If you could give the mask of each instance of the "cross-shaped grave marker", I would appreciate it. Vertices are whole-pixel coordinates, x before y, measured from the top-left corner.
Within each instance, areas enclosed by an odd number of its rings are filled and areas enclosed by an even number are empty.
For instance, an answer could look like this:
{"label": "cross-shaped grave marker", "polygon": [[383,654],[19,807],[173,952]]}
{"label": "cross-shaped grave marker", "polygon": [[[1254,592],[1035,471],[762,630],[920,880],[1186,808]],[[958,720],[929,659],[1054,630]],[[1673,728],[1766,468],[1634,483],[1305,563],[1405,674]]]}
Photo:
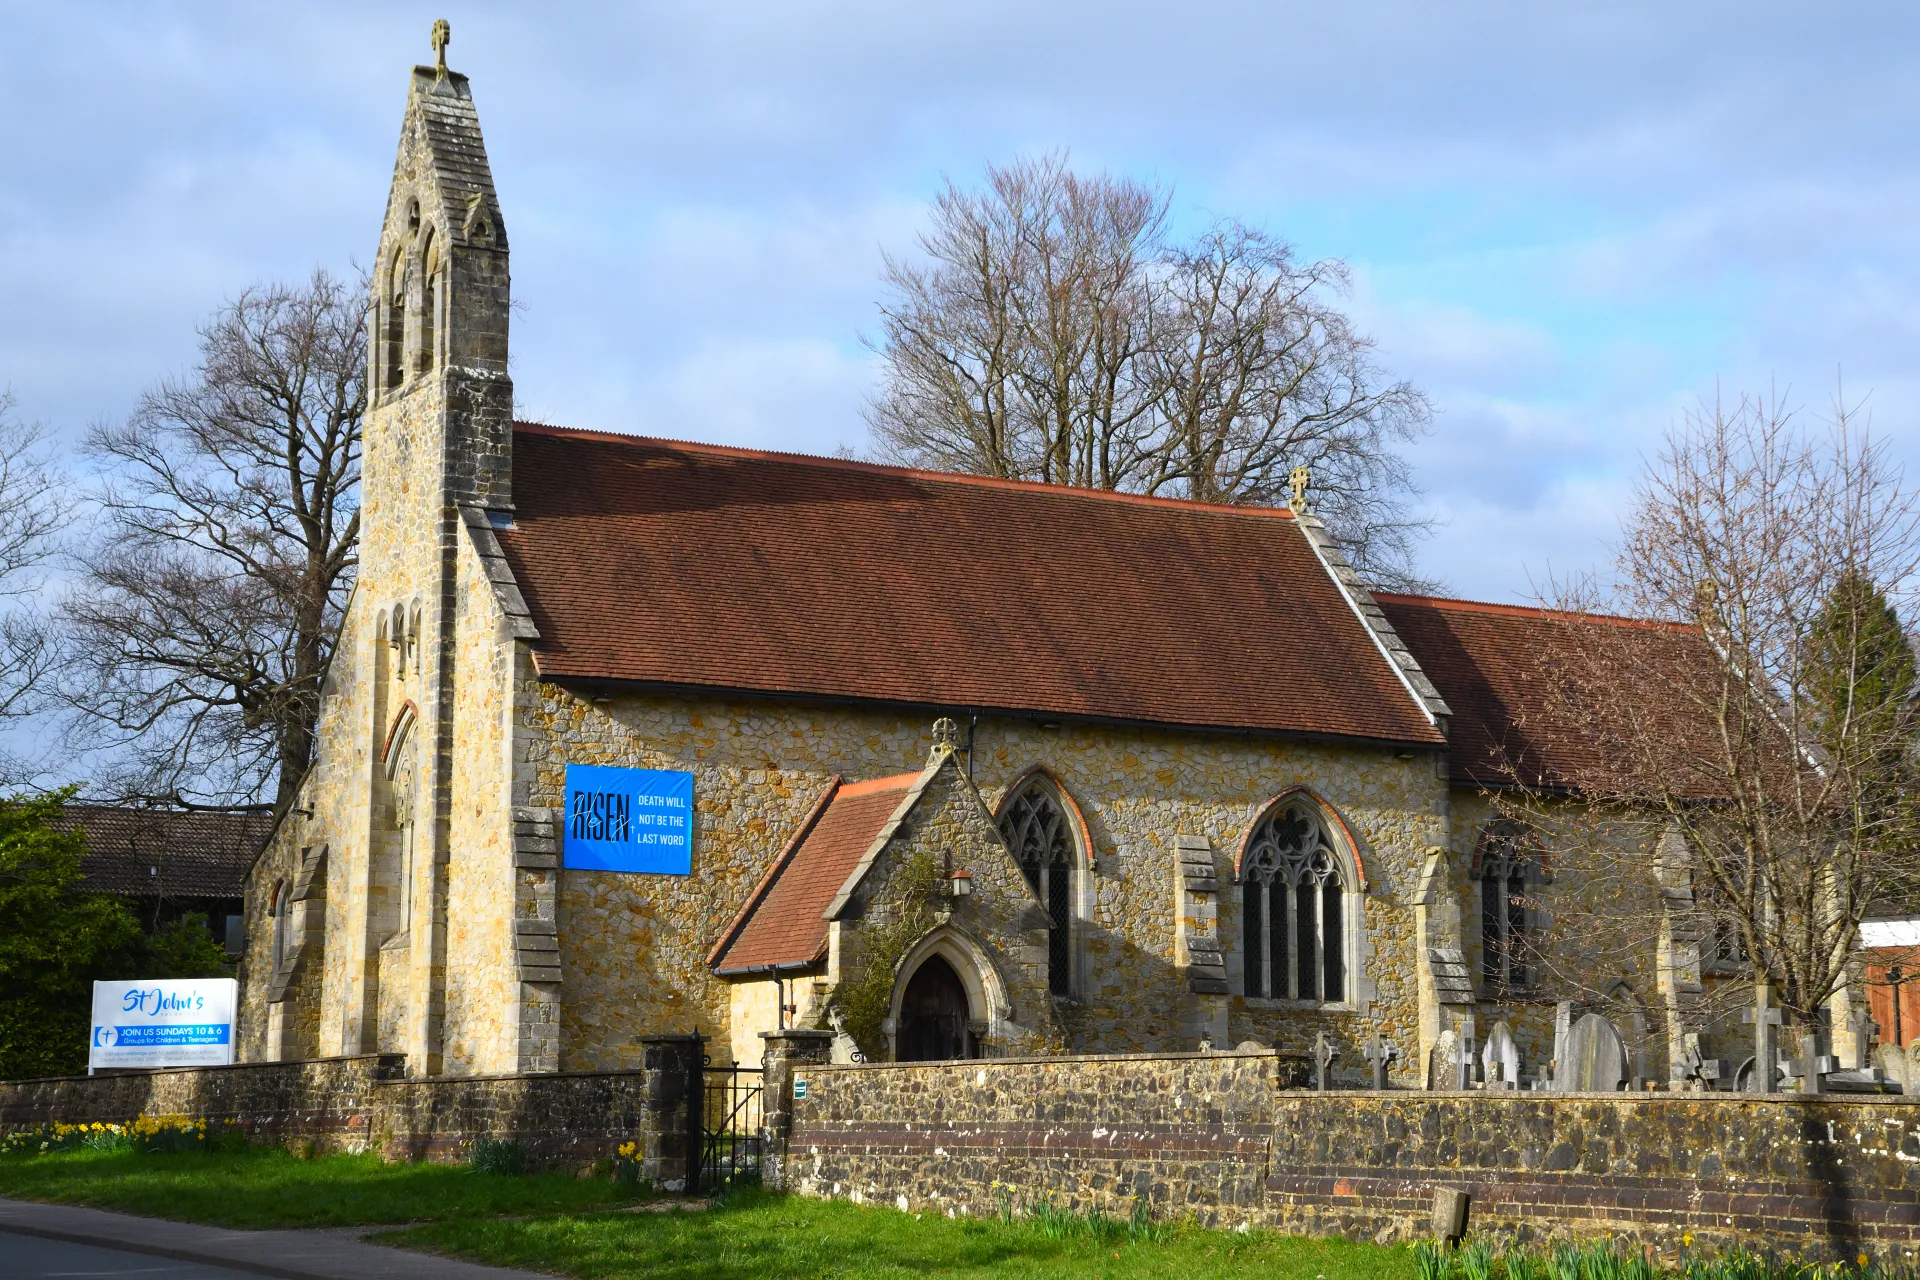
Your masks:
{"label": "cross-shaped grave marker", "polygon": [[1779,1030],[1784,1020],[1782,1012],[1774,1005],[1771,985],[1764,980],[1755,983],[1753,1007],[1744,1013],[1742,1021],[1755,1027],[1755,1049],[1753,1075],[1748,1090],[1756,1095],[1774,1092],[1774,1074],[1777,1068]]}
{"label": "cross-shaped grave marker", "polygon": [[1848,1023],[1853,1039],[1857,1068],[1870,1071],[1876,1067],[1874,1056],[1878,1043],[1880,1027],[1873,1017],[1869,1007],[1862,1005],[1854,1010]]}
{"label": "cross-shaped grave marker", "polygon": [[1824,1018],[1817,1017],[1812,1025],[1808,1027],[1802,1039],[1800,1057],[1794,1072],[1799,1078],[1800,1093],[1807,1095],[1825,1094],[1825,1076],[1838,1070],[1838,1060],[1828,1052],[1827,1036]]}
{"label": "cross-shaped grave marker", "polygon": [[1315,1087],[1319,1090],[1326,1090],[1330,1088],[1330,1069],[1332,1062],[1340,1056],[1339,1050],[1329,1035],[1324,1030],[1317,1033],[1313,1054],[1315,1066]]}
{"label": "cross-shaped grave marker", "polygon": [[1398,1049],[1389,1042],[1384,1042],[1377,1033],[1368,1040],[1364,1055],[1372,1069],[1373,1089],[1383,1091],[1389,1088],[1388,1077],[1388,1066],[1399,1059]]}

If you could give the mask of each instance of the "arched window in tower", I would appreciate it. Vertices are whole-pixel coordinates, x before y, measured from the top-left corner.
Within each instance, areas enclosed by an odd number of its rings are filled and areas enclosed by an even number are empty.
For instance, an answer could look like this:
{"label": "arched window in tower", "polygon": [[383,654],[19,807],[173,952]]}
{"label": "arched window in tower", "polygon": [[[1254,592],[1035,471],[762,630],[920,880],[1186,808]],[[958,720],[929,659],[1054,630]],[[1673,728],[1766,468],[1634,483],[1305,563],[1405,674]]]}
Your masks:
{"label": "arched window in tower", "polygon": [[1346,886],[1341,860],[1317,807],[1304,800],[1279,804],[1257,823],[1249,839],[1241,866],[1244,981],[1244,994],[1255,997],[1333,1002],[1346,999]]}
{"label": "arched window in tower", "polygon": [[442,278],[440,245],[430,222],[425,229],[421,256],[422,276],[420,347],[418,354],[418,368],[423,372],[431,372],[438,364],[437,336],[441,306]]}
{"label": "arched window in tower", "polygon": [[398,931],[403,932],[410,930],[417,870],[415,863],[417,836],[417,777],[416,718],[409,706],[402,714],[386,763],[393,808],[393,820],[397,835],[397,871],[396,898],[398,910]]}
{"label": "arched window in tower", "polygon": [[1477,860],[1481,905],[1482,974],[1486,987],[1493,993],[1529,990],[1534,982],[1533,962],[1537,949],[1535,915],[1529,905],[1529,892],[1539,880],[1539,863],[1533,840],[1523,825],[1502,821],[1488,827],[1481,839]]}
{"label": "arched window in tower", "polygon": [[272,919],[271,948],[271,968],[274,975],[281,973],[285,967],[288,938],[288,881],[282,880],[275,884],[270,900],[270,915]]}
{"label": "arched window in tower", "polygon": [[1021,869],[1045,907],[1049,922],[1049,986],[1055,994],[1069,994],[1072,989],[1072,870],[1075,854],[1075,843],[1064,806],[1050,784],[1037,777],[1027,783],[1002,807],[999,828]]}
{"label": "arched window in tower", "polygon": [[404,381],[404,357],[406,301],[406,249],[402,246],[395,249],[388,267],[383,288],[379,290],[378,332],[380,341],[378,360],[382,391],[390,393],[398,390]]}

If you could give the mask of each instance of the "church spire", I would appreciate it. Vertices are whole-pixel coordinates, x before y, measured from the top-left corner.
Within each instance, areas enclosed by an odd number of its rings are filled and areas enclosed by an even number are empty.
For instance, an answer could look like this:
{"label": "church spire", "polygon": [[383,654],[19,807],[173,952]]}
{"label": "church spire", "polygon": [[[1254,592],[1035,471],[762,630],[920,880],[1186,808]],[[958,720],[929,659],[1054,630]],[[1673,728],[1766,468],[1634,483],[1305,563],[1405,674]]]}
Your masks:
{"label": "church spire", "polygon": [[[370,319],[372,400],[375,411],[436,393],[449,417],[446,447],[471,453],[470,459],[451,458],[447,474],[471,481],[449,496],[464,504],[507,506],[511,397],[507,369],[510,287],[507,238],[468,77],[446,66],[450,26],[442,18],[431,31],[436,64],[413,68],[388,206],[375,260]],[[485,421],[488,403],[500,407],[496,421]]]}

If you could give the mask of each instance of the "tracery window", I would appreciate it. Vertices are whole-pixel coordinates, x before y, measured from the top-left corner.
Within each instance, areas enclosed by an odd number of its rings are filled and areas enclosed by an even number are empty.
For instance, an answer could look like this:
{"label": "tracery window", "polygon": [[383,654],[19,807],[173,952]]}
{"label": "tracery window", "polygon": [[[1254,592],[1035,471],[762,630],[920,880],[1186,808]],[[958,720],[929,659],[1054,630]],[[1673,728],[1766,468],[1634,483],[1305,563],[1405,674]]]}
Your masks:
{"label": "tracery window", "polygon": [[1022,788],[1004,808],[999,823],[1001,833],[1046,910],[1049,921],[1049,987],[1056,994],[1069,994],[1072,990],[1071,901],[1074,842],[1065,808],[1047,784],[1035,781]]}
{"label": "tracery window", "polygon": [[1247,996],[1334,1002],[1346,999],[1345,885],[1339,856],[1315,807],[1303,802],[1281,806],[1259,821],[1249,840],[1241,869],[1244,976],[1244,992]]}
{"label": "tracery window", "polygon": [[1539,864],[1531,840],[1524,827],[1506,821],[1490,827],[1483,836],[1478,858],[1481,907],[1482,977],[1490,991],[1523,991],[1531,988],[1535,980],[1534,963],[1537,947],[1535,916],[1529,905],[1529,892],[1539,879]]}

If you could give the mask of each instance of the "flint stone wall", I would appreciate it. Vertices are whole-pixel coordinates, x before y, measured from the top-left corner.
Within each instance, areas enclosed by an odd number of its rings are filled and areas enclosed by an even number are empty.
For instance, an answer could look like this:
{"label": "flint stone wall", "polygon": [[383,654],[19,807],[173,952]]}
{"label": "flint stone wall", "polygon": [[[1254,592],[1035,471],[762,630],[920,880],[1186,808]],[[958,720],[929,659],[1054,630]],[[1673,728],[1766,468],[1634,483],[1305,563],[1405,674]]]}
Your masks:
{"label": "flint stone wall", "polygon": [[1141,1197],[1156,1218],[1388,1241],[1427,1235],[1436,1188],[1468,1190],[1474,1232],[1519,1238],[1616,1236],[1675,1251],[1689,1234],[1695,1251],[1741,1245],[1826,1257],[1882,1256],[1920,1243],[1920,1099],[1750,1098],[1737,1095],[1311,1092],[1287,1089],[1292,1061],[1270,1052],[924,1064],[795,1067],[808,1092],[795,1101],[785,1183],[800,1194],[956,1214],[985,1214],[1042,1201],[1126,1217]]}
{"label": "flint stone wall", "polygon": [[130,1122],[139,1116],[176,1115],[240,1126],[256,1143],[310,1142],[320,1152],[376,1152],[388,1159],[465,1160],[479,1137],[520,1142],[535,1166],[578,1166],[615,1153],[622,1143],[636,1142],[643,1157],[643,1175],[667,1185],[685,1176],[691,1091],[680,1046],[648,1047],[648,1069],[622,1072],[584,1072],[448,1078],[406,1078],[401,1055],[372,1055],[279,1063],[0,1082],[0,1132],[61,1122]]}

